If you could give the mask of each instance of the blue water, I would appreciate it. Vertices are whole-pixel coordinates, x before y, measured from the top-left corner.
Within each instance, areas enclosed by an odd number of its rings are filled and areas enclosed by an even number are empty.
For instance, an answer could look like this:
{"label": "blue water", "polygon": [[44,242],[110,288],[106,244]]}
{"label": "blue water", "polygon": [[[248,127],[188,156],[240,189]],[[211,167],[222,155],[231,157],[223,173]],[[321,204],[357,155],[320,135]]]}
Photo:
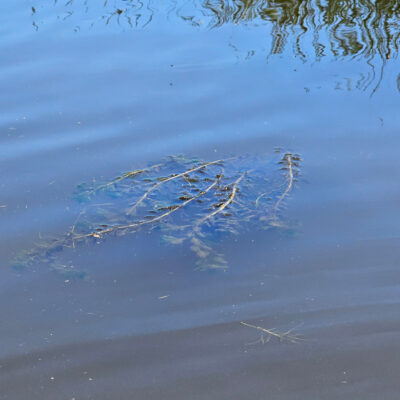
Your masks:
{"label": "blue water", "polygon": [[[186,2],[83,1],[34,3],[24,1],[0,3],[0,169],[1,173],[0,194],[0,399],[266,399],[395,399],[399,391],[399,244],[399,114],[398,5],[359,1],[335,10],[305,0],[283,9],[285,3],[258,1],[247,9],[242,1]],[[222,241],[231,268],[224,272],[198,272],[189,248],[161,246],[159,237],[140,233],[65,252],[62,261],[86,270],[86,280],[71,280],[40,264],[21,272],[10,268],[10,260],[22,250],[30,248],[42,238],[67,232],[80,209],[71,196],[78,183],[111,178],[177,153],[211,159],[251,154],[272,158],[275,146],[302,154],[302,176],[283,213],[298,228],[295,236],[272,231],[255,231]],[[273,341],[248,345],[261,337],[258,331],[241,325],[241,321],[281,331],[293,328],[307,340],[296,343]],[[211,9],[228,11],[218,21]]]}

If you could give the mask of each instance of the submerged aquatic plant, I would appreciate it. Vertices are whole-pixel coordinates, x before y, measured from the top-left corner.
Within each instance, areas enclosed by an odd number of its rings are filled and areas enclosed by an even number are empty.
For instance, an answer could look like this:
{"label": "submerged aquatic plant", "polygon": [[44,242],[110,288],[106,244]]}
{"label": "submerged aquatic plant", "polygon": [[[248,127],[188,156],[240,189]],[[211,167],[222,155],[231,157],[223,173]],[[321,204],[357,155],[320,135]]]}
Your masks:
{"label": "submerged aquatic plant", "polygon": [[286,152],[275,162],[259,157],[240,157],[207,161],[179,156],[169,157],[162,162],[143,169],[129,171],[109,181],[92,184],[80,184],[74,194],[74,199],[83,205],[70,230],[63,235],[46,241],[29,250],[22,252],[14,261],[15,266],[24,267],[37,263],[48,263],[56,270],[67,273],[74,268],[59,264],[59,251],[90,242],[100,242],[111,236],[119,236],[135,233],[141,229],[160,230],[164,242],[174,245],[187,243],[196,256],[196,263],[199,268],[227,269],[227,261],[223,253],[217,250],[219,240],[223,234],[237,234],[245,228],[283,228],[287,226],[281,219],[282,206],[292,190],[299,174],[301,159],[299,155]]}

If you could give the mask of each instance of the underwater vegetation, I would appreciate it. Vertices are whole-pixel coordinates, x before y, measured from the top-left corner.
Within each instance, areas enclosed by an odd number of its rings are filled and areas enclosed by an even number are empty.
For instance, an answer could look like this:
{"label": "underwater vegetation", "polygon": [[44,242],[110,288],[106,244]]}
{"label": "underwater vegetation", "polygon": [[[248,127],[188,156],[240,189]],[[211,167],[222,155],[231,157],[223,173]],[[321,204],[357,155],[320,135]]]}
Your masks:
{"label": "underwater vegetation", "polygon": [[74,267],[61,264],[59,260],[60,252],[85,244],[100,243],[110,237],[119,237],[146,229],[150,232],[158,231],[163,242],[172,245],[187,245],[193,253],[197,267],[201,269],[226,269],[228,265],[225,255],[218,250],[220,239],[227,235],[237,235],[246,230],[253,229],[284,229],[289,227],[281,218],[283,206],[294,188],[300,173],[301,156],[287,152],[279,154],[279,158],[274,161],[266,157],[236,157],[208,161],[182,156],[171,156],[159,163],[140,169],[129,171],[109,181],[78,185],[73,197],[82,207],[69,231],[64,234],[37,244],[34,248],[24,251],[14,259],[14,267],[23,268],[39,263],[47,264],[53,269],[64,274],[81,274]]}

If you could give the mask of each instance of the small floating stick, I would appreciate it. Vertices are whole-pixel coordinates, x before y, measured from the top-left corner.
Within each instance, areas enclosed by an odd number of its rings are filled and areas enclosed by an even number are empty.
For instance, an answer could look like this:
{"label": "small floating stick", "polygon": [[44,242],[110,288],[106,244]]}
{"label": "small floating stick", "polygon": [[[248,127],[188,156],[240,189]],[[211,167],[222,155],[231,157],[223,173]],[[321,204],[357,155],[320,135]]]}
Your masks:
{"label": "small floating stick", "polygon": [[[265,333],[271,337],[275,337],[279,339],[281,341],[287,340],[293,343],[295,343],[299,341],[304,340],[300,335],[296,334],[292,334],[294,328],[287,331],[281,333],[276,331],[276,329],[272,328],[273,329],[268,329],[241,321],[240,323],[241,325],[255,329],[263,333]],[[265,343],[265,339],[262,339],[261,342]]]}

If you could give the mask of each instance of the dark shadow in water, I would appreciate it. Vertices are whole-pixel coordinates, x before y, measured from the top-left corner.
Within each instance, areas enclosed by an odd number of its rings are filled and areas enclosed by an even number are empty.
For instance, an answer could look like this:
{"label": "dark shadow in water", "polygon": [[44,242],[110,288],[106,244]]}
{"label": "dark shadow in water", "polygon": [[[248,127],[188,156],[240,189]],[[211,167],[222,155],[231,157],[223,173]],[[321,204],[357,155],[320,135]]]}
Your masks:
{"label": "dark shadow in water", "polygon": [[396,0],[378,0],[374,2],[370,0],[289,0],[206,0],[201,3],[179,0],[163,3],[157,0],[106,0],[100,3],[90,3],[86,0],[68,0],[63,2],[56,1],[41,4],[39,8],[32,7],[33,25],[36,30],[40,27],[36,20],[39,14],[50,6],[58,8],[58,20],[65,20],[73,17],[77,20],[76,31],[81,29],[81,22],[90,21],[90,28],[94,27],[96,23],[101,22],[107,26],[112,24],[128,28],[144,28],[153,21],[154,15],[166,16],[168,20],[177,19],[195,27],[217,28],[226,24],[245,25],[264,25],[270,28],[271,43],[268,56],[282,54],[287,47],[291,46],[294,55],[305,62],[316,61],[329,56],[339,60],[352,59],[363,60],[370,68],[370,73],[362,74],[352,88],[364,90],[371,88],[371,95],[375,93],[382,81],[385,67],[389,60],[397,58],[400,38],[400,3]]}

